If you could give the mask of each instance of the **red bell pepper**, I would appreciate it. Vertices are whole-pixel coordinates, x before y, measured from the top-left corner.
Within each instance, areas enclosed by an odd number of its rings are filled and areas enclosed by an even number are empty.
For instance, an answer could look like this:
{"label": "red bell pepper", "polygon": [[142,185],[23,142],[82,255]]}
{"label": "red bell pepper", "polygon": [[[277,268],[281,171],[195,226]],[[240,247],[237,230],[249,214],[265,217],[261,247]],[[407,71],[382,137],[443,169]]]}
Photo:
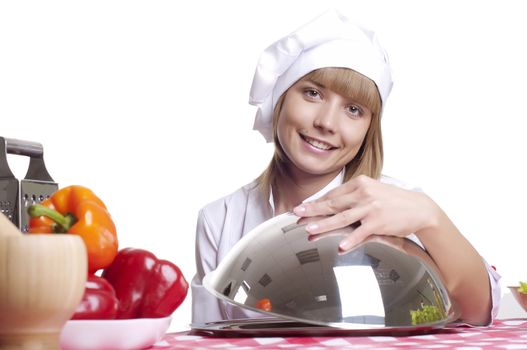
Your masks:
{"label": "red bell pepper", "polygon": [[103,271],[102,275],[114,287],[119,304],[117,319],[142,318],[157,318],[169,316],[184,300],[188,291],[188,284],[179,268],[170,261],[157,259],[155,255],[145,250],[130,248],[126,248],[119,251],[112,263]]}
{"label": "red bell pepper", "polygon": [[116,317],[118,308],[118,301],[116,297],[115,291],[109,282],[102,278],[95,275],[89,274],[85,286],[85,291],[82,300],[76,309],[72,319],[113,319]]}

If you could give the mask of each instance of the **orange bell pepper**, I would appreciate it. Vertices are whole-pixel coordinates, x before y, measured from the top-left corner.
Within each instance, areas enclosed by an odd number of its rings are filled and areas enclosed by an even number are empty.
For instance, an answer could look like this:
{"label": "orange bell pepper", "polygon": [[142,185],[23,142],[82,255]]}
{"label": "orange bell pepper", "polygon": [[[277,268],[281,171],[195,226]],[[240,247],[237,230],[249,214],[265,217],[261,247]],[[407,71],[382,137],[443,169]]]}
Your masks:
{"label": "orange bell pepper", "polygon": [[32,205],[28,209],[30,217],[28,233],[66,233],[77,234],[82,237],[86,246],[88,255],[88,272],[93,273],[110,265],[118,251],[118,243],[115,225],[104,203],[89,189],[82,186],[75,185],[63,188],[54,193],[50,198],[46,199],[39,204]]}

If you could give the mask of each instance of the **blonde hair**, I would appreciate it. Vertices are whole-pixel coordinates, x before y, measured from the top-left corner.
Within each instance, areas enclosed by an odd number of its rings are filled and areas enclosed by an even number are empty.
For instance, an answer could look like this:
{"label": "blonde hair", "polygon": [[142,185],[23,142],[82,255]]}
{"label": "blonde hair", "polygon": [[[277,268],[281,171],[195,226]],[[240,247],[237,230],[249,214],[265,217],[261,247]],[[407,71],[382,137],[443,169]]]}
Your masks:
{"label": "blonde hair", "polygon": [[[366,175],[373,178],[380,178],[383,162],[383,149],[380,119],[381,109],[381,99],[375,83],[370,79],[352,69],[344,68],[323,68],[311,72],[300,79],[314,81],[369,108],[372,113],[370,125],[362,145],[356,155],[345,167],[345,174],[344,181],[359,175]],[[282,107],[283,99],[288,90],[285,91],[277,102],[273,115],[273,139],[275,146],[275,152],[269,165],[257,180],[264,194],[268,199],[270,186],[274,186],[279,175],[286,175],[288,159],[283,150],[277,137],[277,123]]]}

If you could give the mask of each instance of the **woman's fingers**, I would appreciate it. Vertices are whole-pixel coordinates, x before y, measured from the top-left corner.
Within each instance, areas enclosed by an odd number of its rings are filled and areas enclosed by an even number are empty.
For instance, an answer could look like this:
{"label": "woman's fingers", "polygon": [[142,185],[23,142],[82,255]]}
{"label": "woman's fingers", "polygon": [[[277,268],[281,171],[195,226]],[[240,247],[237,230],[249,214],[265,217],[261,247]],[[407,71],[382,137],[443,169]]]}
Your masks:
{"label": "woman's fingers", "polygon": [[307,202],[300,205],[294,208],[293,211],[296,215],[303,217],[326,216],[340,213],[353,207],[356,203],[356,197],[354,193],[347,193],[339,196],[311,202]]}
{"label": "woman's fingers", "polygon": [[320,219],[313,222],[309,222],[306,226],[306,231],[310,234],[318,234],[330,231],[352,225],[358,225],[365,214],[365,209],[358,207],[338,212],[337,214]]}
{"label": "woman's fingers", "polygon": [[[373,235],[373,226],[366,224],[360,224],[360,221],[356,218],[361,217],[359,210],[355,209],[356,210],[349,210],[321,220],[311,223],[307,223],[306,230],[310,235],[308,240],[317,240],[338,233],[337,229],[351,225],[355,229],[347,234],[345,236],[339,244],[339,251],[342,253],[346,253]],[[352,220],[354,224],[346,224]]]}
{"label": "woman's fingers", "polygon": [[322,200],[334,198],[349,193],[354,192],[358,189],[367,187],[372,185],[378,183],[378,180],[373,179],[365,175],[361,175],[353,178],[328,192],[317,201]]}
{"label": "woman's fingers", "polygon": [[378,181],[362,175],[354,178],[330,191],[315,201],[303,203],[295,208],[293,210],[296,215],[303,217],[309,217],[323,215],[331,215],[336,214],[351,208],[360,201],[364,201],[371,191],[364,190],[368,188],[373,188],[379,185]]}
{"label": "woman's fingers", "polygon": [[366,225],[360,225],[352,232],[345,237],[339,244],[339,252],[343,253],[347,252],[354,248],[373,234],[370,228]]}
{"label": "woman's fingers", "polygon": [[303,204],[294,209],[294,213],[307,221],[306,230],[311,235],[319,235],[323,233],[361,223],[353,232],[343,239],[340,245],[340,251],[347,252],[372,234],[402,237],[421,230],[435,224],[437,205],[424,194],[403,189],[368,178],[359,176],[342,185],[315,201]]}

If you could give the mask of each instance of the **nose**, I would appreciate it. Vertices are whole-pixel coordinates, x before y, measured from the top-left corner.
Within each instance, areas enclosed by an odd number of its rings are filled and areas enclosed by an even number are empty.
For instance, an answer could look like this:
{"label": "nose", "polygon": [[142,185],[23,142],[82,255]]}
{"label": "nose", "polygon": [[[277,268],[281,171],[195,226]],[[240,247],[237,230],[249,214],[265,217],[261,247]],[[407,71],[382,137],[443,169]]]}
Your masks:
{"label": "nose", "polygon": [[333,134],[336,130],[337,120],[339,113],[339,107],[338,103],[332,102],[331,100],[327,100],[321,107],[318,112],[314,120],[314,127],[320,130],[320,131],[324,131]]}

